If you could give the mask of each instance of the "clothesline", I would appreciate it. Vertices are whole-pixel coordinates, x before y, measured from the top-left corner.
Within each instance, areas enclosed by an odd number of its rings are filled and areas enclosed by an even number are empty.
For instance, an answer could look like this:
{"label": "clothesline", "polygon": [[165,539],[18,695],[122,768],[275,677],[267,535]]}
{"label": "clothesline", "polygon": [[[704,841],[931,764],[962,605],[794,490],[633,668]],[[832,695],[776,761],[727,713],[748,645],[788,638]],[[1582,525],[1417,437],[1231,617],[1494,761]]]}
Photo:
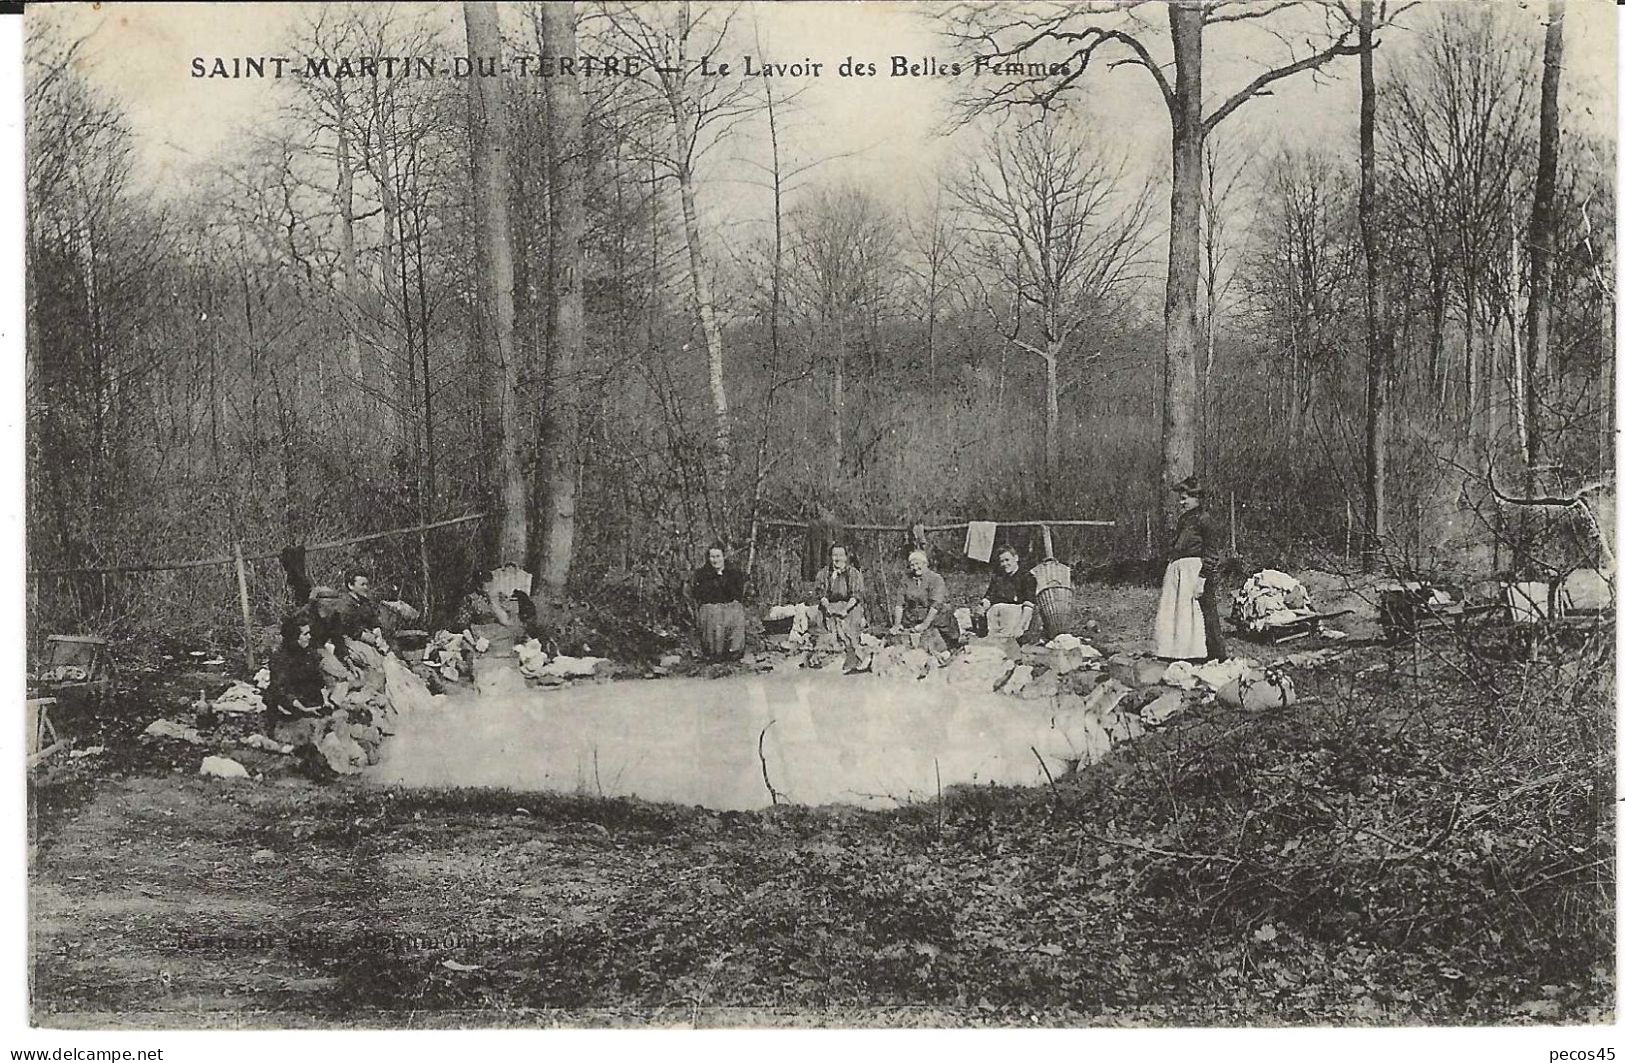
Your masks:
{"label": "clothesline", "polygon": [[[1110,520],[1083,520],[1067,519],[1056,520],[991,521],[1002,527],[1115,527],[1117,522]],[[842,524],[842,529],[850,531],[881,531],[904,532],[910,531],[914,525]],[[926,533],[969,529],[971,521],[946,524],[920,526]],[[769,526],[805,529],[810,526],[808,522],[778,519],[765,519],[762,524]]]}
{"label": "clothesline", "polygon": [[[92,574],[173,571],[235,564],[239,558],[234,554],[228,554],[221,557],[103,567],[29,569],[27,576]],[[327,551],[400,535],[415,534],[485,519],[486,513],[474,513],[450,519],[360,535],[343,539],[310,544],[305,547],[307,554]],[[242,561],[270,560],[281,556],[278,551],[243,556]]]}

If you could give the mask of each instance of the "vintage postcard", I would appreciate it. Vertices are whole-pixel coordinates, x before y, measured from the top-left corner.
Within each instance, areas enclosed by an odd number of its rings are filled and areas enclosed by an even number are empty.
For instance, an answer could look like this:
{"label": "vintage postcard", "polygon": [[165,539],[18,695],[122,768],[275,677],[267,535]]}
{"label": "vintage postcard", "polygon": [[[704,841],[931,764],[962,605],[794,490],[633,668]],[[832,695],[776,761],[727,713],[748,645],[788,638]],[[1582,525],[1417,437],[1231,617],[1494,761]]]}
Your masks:
{"label": "vintage postcard", "polygon": [[159,1052],[146,1031],[542,1027],[1126,1027],[1109,1044],[1144,1055],[1168,1027],[1527,1027],[1529,1059],[1606,1044],[1616,1006],[1615,508],[1616,11],[1602,1],[579,3],[30,4],[22,18],[26,607],[27,1037]]}

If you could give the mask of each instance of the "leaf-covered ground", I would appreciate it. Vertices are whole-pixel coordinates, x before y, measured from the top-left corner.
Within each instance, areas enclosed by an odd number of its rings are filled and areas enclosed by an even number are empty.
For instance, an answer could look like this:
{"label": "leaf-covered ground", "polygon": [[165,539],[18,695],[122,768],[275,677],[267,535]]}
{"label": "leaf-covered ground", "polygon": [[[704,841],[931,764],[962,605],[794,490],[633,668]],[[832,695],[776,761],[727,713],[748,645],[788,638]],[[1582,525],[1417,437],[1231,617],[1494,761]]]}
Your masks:
{"label": "leaf-covered ground", "polygon": [[190,746],[133,760],[62,762],[34,781],[31,859],[34,1020],[47,1025],[426,1025],[690,1023],[951,1024],[1203,1024],[1611,1022],[1614,993],[1612,676],[1582,662],[1464,666],[1447,655],[1370,647],[1298,676],[1302,701],[1267,716],[1206,706],[1047,790],[955,789],[938,802],[885,813],[787,807],[743,814],[560,795],[319,787],[288,775],[235,785],[194,777]]}

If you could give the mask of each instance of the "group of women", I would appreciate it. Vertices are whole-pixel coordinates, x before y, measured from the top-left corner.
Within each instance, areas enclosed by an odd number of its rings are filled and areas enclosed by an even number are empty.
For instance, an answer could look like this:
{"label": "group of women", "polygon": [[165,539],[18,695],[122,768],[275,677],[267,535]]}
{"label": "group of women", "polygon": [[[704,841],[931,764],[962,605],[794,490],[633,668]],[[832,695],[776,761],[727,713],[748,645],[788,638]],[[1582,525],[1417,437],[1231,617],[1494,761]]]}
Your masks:
{"label": "group of women", "polygon": [[[1195,478],[1187,478],[1173,489],[1180,509],[1164,577],[1155,624],[1155,652],[1160,658],[1200,661],[1226,658],[1216,604],[1217,535],[1203,504],[1204,492]],[[917,549],[908,554],[906,573],[891,595],[889,638],[938,652],[959,647],[966,637],[951,607],[945,578],[931,568],[927,552]],[[721,544],[708,548],[706,563],[694,572],[689,584],[702,656],[708,660],[739,659],[745,652],[745,572],[730,563]],[[827,564],[817,572],[812,597],[817,607],[812,621],[842,649],[854,648],[868,629],[866,582],[845,544],[829,548]],[[982,598],[971,607],[976,624],[990,637],[1021,638],[1033,631],[1038,591],[1033,573],[1023,568],[1018,551],[1007,543],[997,552],[995,568]]]}
{"label": "group of women", "polygon": [[321,748],[326,758],[309,757],[336,770],[357,769],[365,763],[375,763],[391,710],[388,631],[394,626],[387,612],[372,599],[369,572],[357,569],[345,573],[345,592],[335,595],[314,594],[310,603],[282,619],[280,644],[268,661],[270,680],[265,694],[267,732],[274,740],[291,746],[304,757]]}

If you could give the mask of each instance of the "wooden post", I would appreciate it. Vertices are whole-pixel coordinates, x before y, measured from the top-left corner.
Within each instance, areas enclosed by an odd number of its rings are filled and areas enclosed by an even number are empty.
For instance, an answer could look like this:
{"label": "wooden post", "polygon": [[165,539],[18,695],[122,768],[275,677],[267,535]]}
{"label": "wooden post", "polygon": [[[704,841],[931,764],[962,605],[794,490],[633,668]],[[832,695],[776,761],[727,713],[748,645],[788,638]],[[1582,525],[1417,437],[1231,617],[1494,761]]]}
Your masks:
{"label": "wooden post", "polygon": [[1235,494],[1233,490],[1230,494],[1229,520],[1230,540],[1230,552],[1232,557],[1238,556],[1237,537],[1237,523]]}
{"label": "wooden post", "polygon": [[244,631],[247,666],[250,671],[256,670],[257,666],[245,563],[241,542],[236,540],[233,544],[233,553]]}
{"label": "wooden post", "polygon": [[419,558],[422,582],[421,621],[425,629],[430,626],[429,618],[432,607],[432,595],[431,578],[426,531],[422,530],[418,531],[418,542]]}
{"label": "wooden post", "polygon": [[1044,559],[1050,559],[1055,557],[1054,552],[1052,535],[1050,527],[1047,524],[1041,525],[1041,530],[1044,548]]}
{"label": "wooden post", "polygon": [[1353,521],[1352,510],[1352,502],[1346,499],[1345,559],[1346,566],[1351,561],[1352,541],[1352,525]]}

